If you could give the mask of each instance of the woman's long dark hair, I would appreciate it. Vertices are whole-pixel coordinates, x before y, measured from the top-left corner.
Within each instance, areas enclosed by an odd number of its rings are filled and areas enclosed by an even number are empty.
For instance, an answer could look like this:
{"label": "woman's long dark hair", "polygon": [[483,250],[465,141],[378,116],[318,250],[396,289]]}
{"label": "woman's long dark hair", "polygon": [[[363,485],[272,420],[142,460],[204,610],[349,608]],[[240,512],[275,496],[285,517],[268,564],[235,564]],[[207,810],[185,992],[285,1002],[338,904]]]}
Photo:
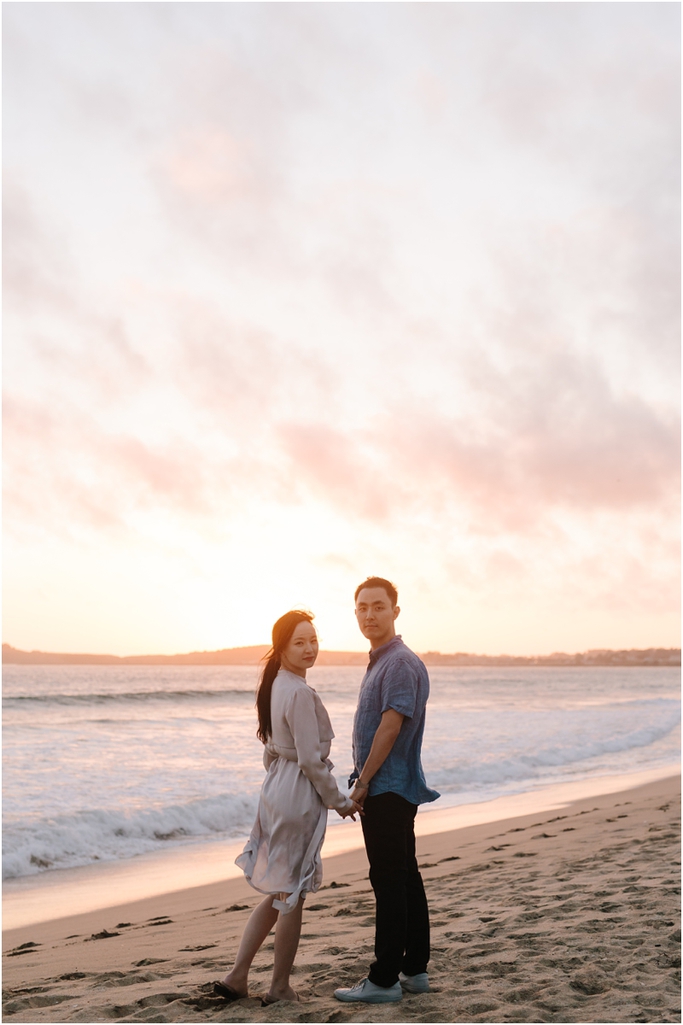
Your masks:
{"label": "woman's long dark hair", "polygon": [[273,683],[281,666],[281,658],[283,650],[287,647],[297,626],[303,622],[313,622],[313,614],[303,611],[293,610],[286,613],[276,621],[272,629],[272,647],[263,659],[265,663],[257,689],[256,702],[259,723],[257,733],[258,738],[265,744],[272,734],[271,709],[271,695]]}

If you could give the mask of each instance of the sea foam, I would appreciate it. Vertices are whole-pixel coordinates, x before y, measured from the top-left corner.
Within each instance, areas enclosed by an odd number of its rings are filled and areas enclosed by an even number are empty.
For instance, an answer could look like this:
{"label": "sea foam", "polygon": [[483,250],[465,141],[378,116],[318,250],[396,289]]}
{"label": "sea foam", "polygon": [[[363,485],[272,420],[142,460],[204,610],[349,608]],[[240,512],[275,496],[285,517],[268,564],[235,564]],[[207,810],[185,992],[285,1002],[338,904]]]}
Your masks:
{"label": "sea foam", "polygon": [[122,810],[94,809],[32,822],[16,823],[5,835],[3,851],[3,878],[31,875],[51,868],[70,867],[130,857],[157,849],[169,843],[179,843],[185,839],[218,835],[229,838],[237,838],[248,834],[255,815],[258,799],[256,794],[240,797],[230,794],[223,794],[211,798],[195,800],[184,805],[173,805],[127,813]]}

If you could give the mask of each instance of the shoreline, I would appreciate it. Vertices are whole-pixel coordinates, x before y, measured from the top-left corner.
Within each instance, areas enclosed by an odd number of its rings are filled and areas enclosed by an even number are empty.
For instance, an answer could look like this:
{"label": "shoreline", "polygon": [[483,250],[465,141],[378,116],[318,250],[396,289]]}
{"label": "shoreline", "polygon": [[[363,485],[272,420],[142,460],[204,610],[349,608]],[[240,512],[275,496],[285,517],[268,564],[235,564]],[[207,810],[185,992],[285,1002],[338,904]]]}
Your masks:
{"label": "shoreline", "polygon": [[[202,885],[242,878],[242,871],[233,864],[247,837],[234,840],[207,839],[178,845],[166,851],[152,852],[127,859],[54,870],[3,881],[3,931],[36,925],[75,913],[84,914],[129,904],[134,901],[176,893]],[[650,770],[539,786],[534,789],[478,802],[454,805],[422,806],[416,820],[416,836],[424,836],[455,831],[471,826],[511,819],[523,814],[537,814],[564,808],[576,800],[613,793],[680,774],[680,764]],[[363,850],[361,823],[348,820],[328,828],[322,853],[323,861],[339,854]]]}
{"label": "shoreline", "polygon": [[678,813],[679,777],[673,776],[634,787],[576,799],[557,813],[539,811],[419,836],[418,856],[431,908],[433,951],[430,973],[434,992],[405,998],[399,1005],[341,1006],[332,997],[333,988],[362,978],[372,957],[373,905],[364,852],[357,850],[325,857],[323,887],[306,901],[302,939],[293,981],[304,1002],[260,1006],[272,961],[272,942],[265,943],[254,964],[249,997],[228,1006],[212,995],[212,979],[221,977],[232,958],[247,917],[260,898],[241,877],[7,931],[4,936],[5,1021],[251,1021],[460,1022],[487,1021],[628,1022],[681,1020],[677,978],[679,927]]}

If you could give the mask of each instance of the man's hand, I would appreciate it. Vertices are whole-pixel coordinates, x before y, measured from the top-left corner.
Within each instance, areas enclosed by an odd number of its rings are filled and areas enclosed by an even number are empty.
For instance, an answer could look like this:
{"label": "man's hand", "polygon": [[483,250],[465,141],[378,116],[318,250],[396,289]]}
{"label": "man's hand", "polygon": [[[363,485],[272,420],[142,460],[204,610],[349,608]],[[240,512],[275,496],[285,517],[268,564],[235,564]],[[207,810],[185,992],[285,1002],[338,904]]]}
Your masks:
{"label": "man's hand", "polygon": [[351,799],[357,803],[361,814],[364,814],[363,805],[368,792],[368,787],[360,787],[354,786],[354,788],[350,795]]}

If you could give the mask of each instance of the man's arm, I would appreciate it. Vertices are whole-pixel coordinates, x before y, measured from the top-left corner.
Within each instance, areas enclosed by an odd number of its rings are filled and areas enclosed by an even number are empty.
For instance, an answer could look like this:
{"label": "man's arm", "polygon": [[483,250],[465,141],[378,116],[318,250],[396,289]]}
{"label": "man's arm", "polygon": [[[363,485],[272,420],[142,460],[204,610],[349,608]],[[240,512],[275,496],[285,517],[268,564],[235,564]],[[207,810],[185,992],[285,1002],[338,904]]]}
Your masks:
{"label": "man's arm", "polygon": [[368,787],[373,777],[381,767],[391,751],[398,736],[405,716],[395,710],[390,708],[383,713],[380,723],[374,736],[370,752],[351,794],[351,799],[362,805],[368,792]]}

